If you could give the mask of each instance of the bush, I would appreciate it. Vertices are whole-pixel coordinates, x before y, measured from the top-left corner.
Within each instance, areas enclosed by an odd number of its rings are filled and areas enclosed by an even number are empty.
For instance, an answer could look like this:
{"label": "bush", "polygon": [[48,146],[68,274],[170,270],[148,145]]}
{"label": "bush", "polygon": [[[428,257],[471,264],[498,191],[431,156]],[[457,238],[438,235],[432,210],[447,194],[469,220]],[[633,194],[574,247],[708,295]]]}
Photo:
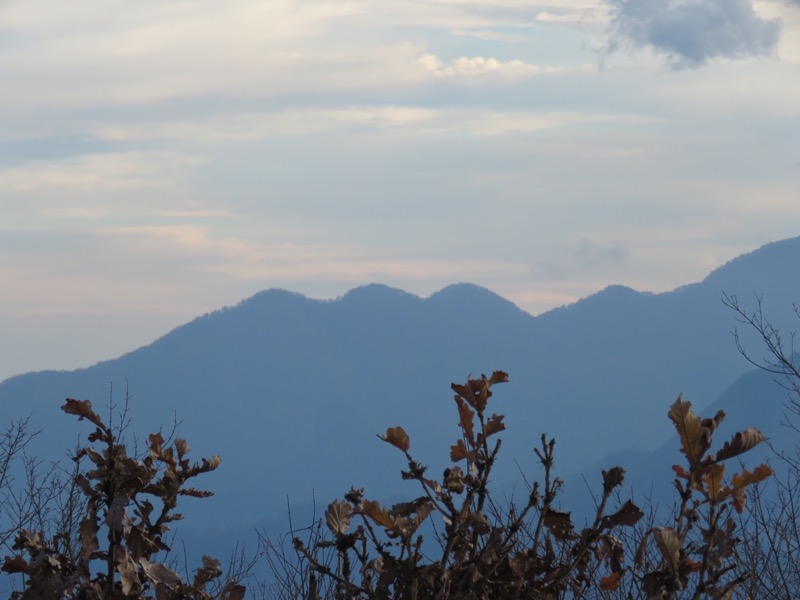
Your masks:
{"label": "bush", "polygon": [[[725,461],[741,455],[765,439],[753,428],[738,433],[715,454],[710,454],[713,433],[725,416],[721,411],[713,419],[700,419],[680,396],[667,412],[679,435],[685,466],[674,466],[679,504],[671,524],[632,531],[645,515],[630,499],[608,509],[624,480],[624,470],[617,466],[604,472],[595,517],[583,528],[575,528],[571,514],[554,507],[562,483],[553,473],[555,440],[543,436],[535,452],[543,470],[543,478],[532,485],[524,506],[503,505],[494,499],[490,486],[492,471],[502,444],[498,434],[505,429],[503,416],[487,412],[494,386],[509,380],[501,371],[452,386],[458,417],[459,434],[449,453],[452,464],[440,479],[427,476],[427,469],[410,454],[411,442],[403,427],[390,427],[380,438],[403,452],[407,465],[401,478],[416,482],[422,495],[389,508],[366,498],[362,489],[351,489],[342,500],[330,503],[324,516],[329,535],[308,545],[296,537],[293,543],[305,570],[283,569],[283,589],[299,590],[305,598],[422,599],[484,599],[622,597],[671,598],[729,598],[748,576],[736,562],[736,521],[732,515],[744,511],[746,489],[772,474],[766,465],[725,477]],[[429,527],[437,543],[435,552],[429,551],[420,528],[437,514],[442,524]],[[286,579],[306,578],[302,588]]]}
{"label": "bush", "polygon": [[[297,599],[430,600],[598,598],[731,599],[749,578],[754,565],[739,561],[740,531],[735,517],[744,511],[747,490],[772,475],[766,464],[726,476],[726,461],[741,456],[765,440],[759,431],[749,428],[736,434],[715,453],[710,453],[713,435],[725,416],[723,411],[703,420],[691,411],[691,404],[679,397],[667,412],[678,434],[684,464],[674,466],[678,505],[668,524],[658,525],[630,500],[619,499],[625,473],[619,465],[604,471],[594,516],[582,527],[576,527],[571,514],[557,505],[562,483],[554,474],[555,440],[543,436],[534,451],[543,469],[542,478],[530,485],[524,503],[504,502],[493,496],[491,476],[501,448],[504,416],[488,412],[495,386],[509,381],[506,372],[497,372],[453,386],[459,434],[450,448],[450,465],[439,479],[411,455],[411,440],[402,427],[389,427],[380,438],[403,453],[406,464],[400,477],[417,485],[419,496],[389,507],[366,497],[363,489],[354,489],[328,506],[322,523],[311,526],[308,540],[293,539],[294,559],[266,539],[264,549],[276,579],[272,587],[259,585],[264,596]],[[219,457],[190,462],[188,444],[180,438],[168,441],[159,433],[149,435],[145,457],[133,458],[113,430],[96,415],[89,401],[67,400],[62,410],[94,425],[87,444],[74,453],[77,467],[70,483],[80,501],[76,518],[51,535],[31,529],[18,531],[13,546],[15,556],[7,556],[1,570],[23,576],[22,590],[13,594],[21,600],[87,599],[102,600],[148,599],[243,600],[245,588],[232,579],[223,584],[219,561],[206,557],[189,582],[156,558],[169,548],[165,538],[171,524],[182,517],[176,512],[179,496],[207,497],[210,493],[186,485],[195,477],[218,467]]]}
{"label": "bush", "polygon": [[12,595],[22,600],[54,600],[66,598],[97,599],[134,599],[154,597],[163,600],[179,598],[241,600],[245,593],[244,587],[231,580],[214,593],[208,590],[223,574],[218,560],[205,556],[191,583],[154,558],[157,553],[170,550],[165,540],[169,524],[182,518],[176,511],[179,496],[207,497],[212,493],[185,486],[187,482],[198,475],[216,469],[220,462],[219,456],[192,464],[187,457],[190,449],[184,439],[177,438],[168,444],[159,432],[148,436],[148,454],[141,460],[129,456],[126,447],[92,409],[91,402],[68,399],[61,410],[91,422],[96,428],[88,436],[89,444],[79,449],[73,458],[80,466],[88,459],[90,469],[79,468],[72,482],[84,499],[76,530],[61,529],[48,538],[43,531],[19,530],[12,548],[19,553],[6,559],[2,567],[3,572],[23,575],[23,590]]}

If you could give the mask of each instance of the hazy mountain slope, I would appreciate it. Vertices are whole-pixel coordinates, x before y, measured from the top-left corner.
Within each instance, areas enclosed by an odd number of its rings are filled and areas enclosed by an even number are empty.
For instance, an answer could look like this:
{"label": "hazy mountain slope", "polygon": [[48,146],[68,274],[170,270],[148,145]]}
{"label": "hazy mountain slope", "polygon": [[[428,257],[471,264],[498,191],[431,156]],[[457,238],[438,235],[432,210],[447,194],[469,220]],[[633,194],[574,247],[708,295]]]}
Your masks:
{"label": "hazy mountain slope", "polygon": [[[743,298],[762,292],[772,306],[800,296],[800,281],[787,275],[800,258],[800,237],[766,247],[720,268],[702,282],[657,296],[614,286],[570,306],[534,318],[488,290],[465,284],[451,286],[425,299],[377,284],[359,288],[334,301],[318,301],[278,289],[262,292],[236,306],[205,315],[120,358],[77,371],[34,373],[12,378],[0,384],[0,404],[7,416],[32,412],[45,432],[39,444],[53,456],[89,429],[56,410],[66,396],[91,399],[101,407],[111,394],[120,402],[128,381],[135,431],[141,435],[178,417],[182,422],[179,433],[188,439],[197,456],[218,453],[224,458],[221,469],[207,478],[207,485],[218,493],[214,499],[195,503],[208,525],[256,520],[283,511],[287,494],[297,501],[310,500],[314,489],[321,504],[355,484],[366,485],[371,496],[396,493],[402,456],[374,436],[388,426],[403,425],[412,437],[412,452],[438,473],[445,467],[449,445],[455,442],[455,421],[448,383],[497,369],[509,371],[512,382],[499,389],[495,410],[507,415],[508,429],[498,478],[517,478],[515,457],[525,469],[533,468],[531,446],[544,430],[557,437],[559,465],[566,470],[583,469],[605,454],[634,447],[655,448],[671,434],[665,411],[680,391],[702,408],[749,367],[737,354],[729,333],[736,321],[720,301],[723,292],[736,292]],[[775,310],[776,324],[788,326],[783,310]]]}
{"label": "hazy mountain slope", "polygon": [[[692,407],[694,411],[702,417],[713,417],[720,409],[727,414],[720,428],[715,432],[712,453],[717,450],[737,432],[753,426],[758,429],[769,439],[769,444],[762,444],[740,458],[747,468],[751,469],[762,462],[769,462],[780,476],[785,472],[785,464],[777,458],[776,452],[785,452],[794,457],[796,448],[800,448],[800,436],[797,431],[786,425],[786,411],[787,391],[778,384],[772,375],[758,369],[747,373],[738,379],[721,394],[711,405],[702,410]],[[680,453],[680,442],[664,410],[664,422],[671,435],[669,440],[656,450],[648,453],[629,454],[623,453],[607,457],[597,464],[595,468],[606,468],[613,463],[623,465],[628,473],[627,480],[640,495],[643,490],[652,492],[652,497],[663,505],[669,506],[674,496],[674,487],[670,484],[674,476],[672,465],[677,464],[685,465],[684,458]],[[740,470],[739,459],[729,461],[728,469],[732,472]],[[765,490],[767,494],[771,493],[775,482],[767,481]],[[800,418],[792,415],[791,420],[796,425],[800,425]],[[651,482],[656,482],[656,486],[650,489]]]}

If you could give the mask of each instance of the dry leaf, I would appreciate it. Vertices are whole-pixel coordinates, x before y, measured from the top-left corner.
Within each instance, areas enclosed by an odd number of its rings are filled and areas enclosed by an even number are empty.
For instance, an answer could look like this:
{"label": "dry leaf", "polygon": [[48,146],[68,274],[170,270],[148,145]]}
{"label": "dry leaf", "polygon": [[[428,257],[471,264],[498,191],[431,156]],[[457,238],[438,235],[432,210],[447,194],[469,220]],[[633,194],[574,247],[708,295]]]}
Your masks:
{"label": "dry leaf", "polygon": [[730,441],[726,442],[716,456],[716,461],[721,461],[741,454],[748,451],[762,442],[766,439],[764,435],[755,428],[749,427],[743,431],[737,432]]}
{"label": "dry leaf", "polygon": [[399,427],[387,428],[386,434],[377,436],[382,440],[387,442],[404,452],[408,451],[410,444],[409,437],[403,429],[404,428],[397,426]]}
{"label": "dry leaf", "polygon": [[90,400],[84,400],[66,399],[65,403],[61,408],[65,413],[77,415],[81,421],[84,417],[101,429],[105,430],[107,428],[99,417],[92,409],[92,404]]}
{"label": "dry leaf", "polygon": [[349,528],[350,523],[353,512],[351,507],[347,502],[333,501],[328,507],[325,514],[328,528],[335,534],[345,534]]}

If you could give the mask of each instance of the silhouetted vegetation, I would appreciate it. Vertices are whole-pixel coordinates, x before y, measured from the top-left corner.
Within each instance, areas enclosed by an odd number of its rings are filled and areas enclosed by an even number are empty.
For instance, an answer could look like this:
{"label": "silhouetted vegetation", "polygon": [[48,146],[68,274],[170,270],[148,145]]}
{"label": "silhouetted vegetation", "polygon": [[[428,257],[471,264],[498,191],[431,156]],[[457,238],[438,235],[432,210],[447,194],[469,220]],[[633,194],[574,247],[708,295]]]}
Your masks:
{"label": "silhouetted vegetation", "polygon": [[[725,416],[722,410],[709,419],[694,415],[690,403],[679,397],[666,413],[678,434],[681,462],[673,467],[678,501],[673,515],[661,524],[621,493],[625,472],[619,465],[603,471],[594,515],[581,526],[558,504],[562,483],[554,471],[555,440],[542,435],[535,450],[542,476],[529,485],[524,503],[505,500],[492,493],[492,473],[502,446],[505,417],[490,411],[495,387],[509,380],[505,372],[497,372],[453,386],[458,429],[442,476],[434,476],[412,453],[412,441],[401,426],[391,427],[379,437],[402,453],[405,463],[400,476],[417,487],[417,493],[407,501],[387,506],[356,488],[329,504],[322,520],[309,528],[306,540],[295,537],[290,550],[265,538],[263,549],[272,568],[272,582],[257,584],[252,591],[275,598],[384,600],[558,598],[734,598],[764,587],[754,570],[775,556],[757,554],[738,516],[744,514],[747,492],[772,474],[767,464],[730,472],[725,466],[764,441],[764,435],[751,427],[734,435],[712,454],[713,436]],[[192,578],[184,578],[155,556],[170,549],[165,537],[170,524],[182,518],[176,511],[180,496],[206,497],[211,493],[188,486],[190,480],[219,466],[219,457],[190,462],[188,444],[180,438],[165,440],[161,432],[148,436],[146,454],[136,459],[86,401],[67,400],[62,410],[94,425],[87,444],[75,451],[76,470],[70,481],[71,517],[51,533],[26,528],[18,531],[1,570],[22,576],[21,589],[13,594],[21,600],[70,598],[242,600],[246,589],[233,579],[223,583],[220,562],[207,556]],[[771,512],[749,513],[763,527]],[[13,428],[6,437],[15,441]]]}
{"label": "silhouetted vegetation", "polygon": [[[23,600],[154,598],[161,600],[184,598],[203,600],[242,600],[245,588],[232,580],[212,591],[213,585],[223,574],[218,560],[206,556],[191,581],[187,581],[153,556],[170,549],[165,540],[170,524],[182,518],[176,510],[180,496],[207,497],[212,493],[186,486],[188,481],[201,474],[216,469],[220,462],[219,456],[192,464],[187,457],[189,448],[185,440],[177,438],[168,443],[159,432],[148,436],[147,455],[140,459],[129,456],[127,448],[93,410],[90,401],[68,399],[61,409],[95,425],[94,431],[87,436],[89,444],[78,449],[73,457],[78,467],[68,484],[69,518],[58,522],[59,527],[48,535],[42,530],[22,529],[17,532],[12,548],[17,554],[4,558],[3,572],[23,575],[22,591],[14,592],[13,597]],[[32,507],[38,504],[37,494],[46,490],[32,489],[26,499]],[[30,523],[26,514],[23,523]]]}
{"label": "silhouetted vegetation", "polygon": [[[411,439],[401,427],[390,427],[381,438],[402,452],[407,464],[401,478],[416,482],[421,495],[390,507],[365,497],[363,490],[353,488],[342,500],[330,503],[324,517],[329,535],[309,545],[297,537],[293,542],[300,559],[293,568],[278,570],[279,588],[296,590],[294,597],[387,599],[558,598],[728,598],[750,575],[737,560],[738,536],[736,514],[744,511],[746,490],[772,474],[766,464],[726,476],[726,461],[749,451],[765,439],[755,428],[739,432],[712,455],[712,436],[725,415],[721,412],[707,420],[693,414],[690,403],[678,398],[667,413],[679,436],[684,464],[674,466],[679,504],[670,523],[632,531],[645,515],[630,499],[609,508],[622,484],[625,472],[618,466],[603,472],[595,517],[583,527],[575,527],[571,513],[555,508],[561,482],[553,472],[555,440],[542,437],[535,452],[544,472],[541,480],[533,483],[525,505],[505,504],[492,496],[491,473],[501,447],[498,434],[506,428],[502,416],[488,412],[493,387],[508,380],[505,373],[499,372],[454,386],[459,434],[450,450],[451,465],[440,478],[429,477],[426,468],[411,455]],[[433,523],[428,532],[437,542],[432,552],[419,531],[437,514],[440,524]],[[301,589],[296,586],[300,575],[306,580]]]}

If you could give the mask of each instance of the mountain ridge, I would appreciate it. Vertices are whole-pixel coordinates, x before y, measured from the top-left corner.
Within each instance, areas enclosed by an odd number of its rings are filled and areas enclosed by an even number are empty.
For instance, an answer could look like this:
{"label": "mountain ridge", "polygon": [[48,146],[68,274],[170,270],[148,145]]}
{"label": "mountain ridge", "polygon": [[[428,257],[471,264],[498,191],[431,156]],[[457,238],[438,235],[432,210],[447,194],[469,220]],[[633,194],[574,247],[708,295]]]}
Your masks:
{"label": "mountain ridge", "polygon": [[[17,375],[0,383],[0,404],[8,416],[36,415],[37,427],[48,432],[41,449],[58,456],[81,429],[67,424],[57,408],[66,396],[93,400],[99,405],[130,391],[135,430],[144,433],[181,418],[181,433],[201,455],[222,454],[224,466],[210,477],[209,487],[223,490],[201,510],[211,525],[221,526],[220,505],[233,515],[251,515],[254,521],[282,512],[286,497],[309,498],[314,490],[326,500],[365,480],[371,489],[396,493],[395,473],[384,464],[398,458],[373,437],[390,426],[405,426],[421,459],[447,456],[455,431],[448,383],[497,369],[509,371],[512,381],[498,392],[496,409],[509,425],[499,477],[516,478],[518,466],[536,468],[529,449],[543,431],[555,436],[559,443],[559,464],[569,472],[587,468],[587,440],[592,460],[615,451],[654,449],[671,435],[663,414],[680,391],[702,411],[750,367],[738,354],[730,334],[736,319],[719,301],[729,284],[738,294],[761,293],[768,298],[800,298],[800,283],[773,274],[790,271],[800,258],[800,238],[791,239],[779,249],[721,266],[723,275],[657,294],[614,285],[571,305],[533,316],[486,288],[464,283],[450,285],[424,298],[381,284],[361,286],[333,300],[316,300],[288,290],[266,289],[236,304],[199,316],[147,345],[96,365],[73,371],[45,371]],[[269,484],[241,471],[255,463],[268,477]],[[780,316],[777,326],[794,323]]]}

